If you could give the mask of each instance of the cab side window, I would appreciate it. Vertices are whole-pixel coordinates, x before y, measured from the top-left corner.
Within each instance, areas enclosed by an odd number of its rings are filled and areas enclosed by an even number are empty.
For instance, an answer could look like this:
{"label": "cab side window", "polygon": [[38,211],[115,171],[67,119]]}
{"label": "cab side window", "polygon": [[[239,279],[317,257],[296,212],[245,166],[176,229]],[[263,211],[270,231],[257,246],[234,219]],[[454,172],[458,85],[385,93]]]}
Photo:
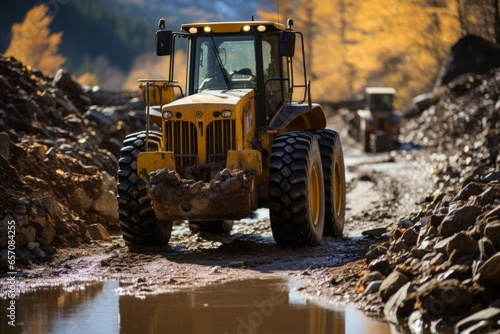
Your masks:
{"label": "cab side window", "polygon": [[277,35],[264,36],[262,44],[264,76],[265,101],[266,105],[266,112],[268,119],[272,118],[282,105],[284,101],[286,82],[281,79],[284,77],[283,72],[282,60],[279,54],[279,36]]}

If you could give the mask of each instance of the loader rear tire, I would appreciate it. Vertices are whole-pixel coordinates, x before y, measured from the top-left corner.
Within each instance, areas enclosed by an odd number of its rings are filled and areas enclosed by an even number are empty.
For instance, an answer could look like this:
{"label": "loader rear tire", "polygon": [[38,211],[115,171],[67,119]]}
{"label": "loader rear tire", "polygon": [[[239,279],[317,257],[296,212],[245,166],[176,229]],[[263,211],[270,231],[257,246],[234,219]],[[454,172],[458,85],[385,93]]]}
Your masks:
{"label": "loader rear tire", "polygon": [[329,129],[315,129],[310,132],[315,135],[318,141],[320,148],[324,179],[325,217],[325,221],[323,234],[338,237],[342,236],[345,220],[346,199],[345,176],[345,170],[343,154],[339,133]]}
{"label": "loader rear tire", "polygon": [[274,239],[280,245],[296,247],[314,246],[320,244],[323,233],[325,209],[323,172],[319,145],[317,139],[312,134],[304,132],[289,132],[277,136],[273,143],[270,164],[269,189],[269,205],[271,224]]}
{"label": "loader rear tire", "polygon": [[[125,243],[129,246],[156,246],[166,244],[170,238],[170,234],[172,229],[172,222],[163,222],[160,224],[157,220],[152,205],[151,200],[147,193],[146,182],[139,177],[137,173],[137,155],[141,152],[146,151],[146,132],[140,132],[126,136],[120,153],[117,188],[118,190],[117,195],[120,226]],[[149,132],[148,151],[157,150],[161,139],[161,134],[156,132]]]}

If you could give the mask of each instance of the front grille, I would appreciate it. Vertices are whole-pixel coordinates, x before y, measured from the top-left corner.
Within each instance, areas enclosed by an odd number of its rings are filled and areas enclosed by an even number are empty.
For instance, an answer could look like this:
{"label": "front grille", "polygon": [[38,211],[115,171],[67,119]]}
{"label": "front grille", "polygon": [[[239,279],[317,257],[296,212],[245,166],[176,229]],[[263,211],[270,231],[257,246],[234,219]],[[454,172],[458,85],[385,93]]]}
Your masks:
{"label": "front grille", "polygon": [[212,162],[225,161],[228,150],[236,149],[236,139],[235,120],[217,120],[209,124],[206,129],[207,162]]}
{"label": "front grille", "polygon": [[197,130],[194,124],[190,122],[178,121],[171,121],[166,123],[166,151],[174,151],[175,163],[177,168],[185,166],[197,164],[198,162],[198,145]]}

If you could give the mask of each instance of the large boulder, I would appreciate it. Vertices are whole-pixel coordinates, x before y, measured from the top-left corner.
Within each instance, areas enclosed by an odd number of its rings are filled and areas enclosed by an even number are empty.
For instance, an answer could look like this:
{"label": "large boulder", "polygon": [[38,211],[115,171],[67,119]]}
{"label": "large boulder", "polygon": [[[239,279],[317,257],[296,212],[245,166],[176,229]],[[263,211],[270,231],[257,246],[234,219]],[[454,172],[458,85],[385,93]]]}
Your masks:
{"label": "large boulder", "polygon": [[36,233],[36,240],[40,243],[45,246],[50,245],[56,236],[56,231],[49,220],[46,217],[39,216],[32,218],[31,225],[35,227]]}
{"label": "large boulder", "polygon": [[478,273],[474,279],[478,281],[480,284],[487,285],[491,285],[499,287],[500,285],[500,253],[497,253],[489,259],[479,268]]}
{"label": "large boulder", "polygon": [[466,230],[475,223],[476,218],[480,215],[482,211],[480,207],[467,205],[450,211],[441,223],[438,229],[438,232],[441,236],[446,237],[452,236],[454,234]]}
{"label": "large boulder", "polygon": [[404,285],[394,294],[393,294],[385,304],[384,309],[384,315],[388,321],[394,324],[398,324],[402,318],[406,318],[413,312],[416,299],[415,292],[413,285],[409,282]]}
{"label": "large boulder", "polygon": [[95,240],[106,241],[111,241],[111,238],[107,230],[100,224],[94,224],[86,226],[86,228],[91,237]]}
{"label": "large boulder", "polygon": [[379,288],[379,295],[381,299],[385,302],[404,285],[410,281],[407,276],[397,271],[393,271],[392,273],[383,280]]}
{"label": "large boulder", "polygon": [[103,191],[98,196],[93,203],[93,208],[98,214],[112,222],[118,222],[118,209],[117,211],[118,203],[116,197],[112,192],[108,191]]}
{"label": "large boulder", "polygon": [[500,67],[500,46],[475,35],[466,35],[459,40],[451,49],[451,51],[442,68],[435,84],[435,89],[440,87],[449,83],[459,76],[465,74],[482,74],[493,68]]}
{"label": "large boulder", "polygon": [[449,279],[441,281],[433,279],[418,288],[417,297],[420,312],[429,319],[437,319],[452,315],[452,314],[461,310],[468,310],[473,302],[473,294],[466,286],[456,279]]}

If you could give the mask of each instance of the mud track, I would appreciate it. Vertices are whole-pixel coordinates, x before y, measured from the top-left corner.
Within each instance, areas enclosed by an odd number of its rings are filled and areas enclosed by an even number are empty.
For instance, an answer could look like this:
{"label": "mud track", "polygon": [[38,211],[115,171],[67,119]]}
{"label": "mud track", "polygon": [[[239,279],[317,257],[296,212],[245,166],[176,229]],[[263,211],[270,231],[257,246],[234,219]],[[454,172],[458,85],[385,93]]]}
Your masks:
{"label": "mud track", "polygon": [[295,278],[303,285],[297,289],[311,296],[325,296],[329,302],[341,303],[355,301],[355,295],[346,293],[338,284],[351,285],[359,278],[362,258],[370,245],[383,240],[385,230],[396,224],[403,214],[415,208],[426,195],[423,189],[430,189],[426,169],[414,155],[395,154],[365,155],[355,149],[350,149],[345,158],[348,184],[346,222],[343,238],[324,238],[322,246],[298,249],[278,247],[273,240],[267,210],[261,209],[255,212],[254,217],[235,222],[230,235],[221,236],[199,233],[193,234],[185,223],[174,225],[169,248],[141,248],[129,251],[120,236],[113,237],[111,242],[96,241],[83,247],[60,249],[51,261],[26,268],[18,280],[18,286],[21,293],[41,286],[79,280],[119,279],[121,283],[120,293],[134,295],[149,294],[249,278]]}

